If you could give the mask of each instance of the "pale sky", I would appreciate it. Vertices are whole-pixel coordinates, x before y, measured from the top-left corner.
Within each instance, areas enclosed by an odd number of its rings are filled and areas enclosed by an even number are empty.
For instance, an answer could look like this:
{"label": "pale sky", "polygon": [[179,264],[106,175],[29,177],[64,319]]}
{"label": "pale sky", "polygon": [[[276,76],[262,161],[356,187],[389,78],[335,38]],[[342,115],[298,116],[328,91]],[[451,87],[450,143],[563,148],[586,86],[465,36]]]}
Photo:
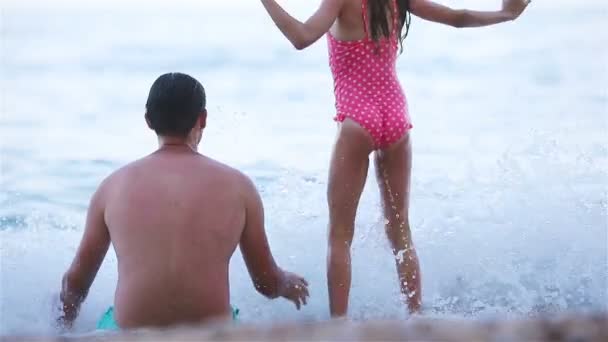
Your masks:
{"label": "pale sky", "polygon": [[[148,6],[158,7],[169,6],[173,7],[178,6],[198,6],[227,7],[236,5],[241,6],[260,6],[259,0],[0,0],[3,7],[6,5],[12,7],[56,7],[60,6],[81,7],[112,7],[121,6],[130,7],[141,6],[145,7]],[[436,0],[436,2],[463,6],[472,4],[496,6],[503,0]],[[323,0],[278,0],[279,3],[289,6],[304,6],[314,8]]]}
{"label": "pale sky", "polygon": [[[0,0],[0,16],[3,8],[60,8],[64,7],[73,8],[142,8],[185,7],[228,8],[232,6],[237,6],[251,8],[257,8],[261,7],[260,0]],[[467,8],[481,10],[496,10],[500,8],[503,0],[433,0],[437,2],[456,8]],[[591,6],[598,5],[604,6],[608,12],[608,0],[533,0],[529,11],[535,8],[539,10],[558,6],[564,8],[579,1],[583,1]],[[300,13],[311,14],[323,0],[278,0],[278,2],[289,10],[295,10]]]}
{"label": "pale sky", "polygon": [[[236,5],[241,6],[260,6],[259,1],[255,0],[0,0],[1,6],[6,7],[28,8],[33,7],[43,8],[46,7],[79,7],[77,8],[90,7],[98,8],[107,7],[126,7],[130,8],[137,7],[168,7],[187,6],[191,7],[196,6],[215,7],[227,7]],[[287,0],[291,2],[316,3],[317,0]]]}

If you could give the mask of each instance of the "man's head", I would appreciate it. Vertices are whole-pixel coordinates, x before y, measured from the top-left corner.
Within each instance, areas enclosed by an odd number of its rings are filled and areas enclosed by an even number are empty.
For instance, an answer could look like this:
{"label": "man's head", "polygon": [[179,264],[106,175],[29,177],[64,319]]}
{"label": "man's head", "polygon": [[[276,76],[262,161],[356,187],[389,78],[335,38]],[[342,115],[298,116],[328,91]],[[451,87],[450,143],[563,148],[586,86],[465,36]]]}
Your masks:
{"label": "man's head", "polygon": [[206,96],[203,86],[195,79],[188,75],[180,73],[169,73],[161,76],[154,82],[150,90],[148,99],[146,105],[146,112],[145,116],[149,127],[155,131],[159,137],[168,137],[189,139],[193,134],[197,144],[200,140],[202,130],[206,124]]}

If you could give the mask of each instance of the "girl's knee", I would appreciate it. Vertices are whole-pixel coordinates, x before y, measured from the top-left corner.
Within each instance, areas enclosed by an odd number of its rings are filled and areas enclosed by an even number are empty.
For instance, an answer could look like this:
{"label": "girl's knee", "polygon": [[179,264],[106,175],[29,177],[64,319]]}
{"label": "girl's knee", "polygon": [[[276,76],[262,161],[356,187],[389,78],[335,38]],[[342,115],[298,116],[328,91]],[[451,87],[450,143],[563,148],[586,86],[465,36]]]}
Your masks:
{"label": "girl's knee", "polygon": [[352,243],[354,236],[354,225],[335,225],[330,227],[328,243],[331,250],[340,251],[350,251],[350,247]]}
{"label": "girl's knee", "polygon": [[393,252],[396,253],[413,247],[409,225],[403,225],[405,226],[395,229],[387,229],[387,236],[391,245]]}
{"label": "girl's knee", "polygon": [[350,243],[346,241],[335,241],[330,243],[328,247],[328,261],[333,264],[340,264],[345,263],[349,264],[351,259]]}

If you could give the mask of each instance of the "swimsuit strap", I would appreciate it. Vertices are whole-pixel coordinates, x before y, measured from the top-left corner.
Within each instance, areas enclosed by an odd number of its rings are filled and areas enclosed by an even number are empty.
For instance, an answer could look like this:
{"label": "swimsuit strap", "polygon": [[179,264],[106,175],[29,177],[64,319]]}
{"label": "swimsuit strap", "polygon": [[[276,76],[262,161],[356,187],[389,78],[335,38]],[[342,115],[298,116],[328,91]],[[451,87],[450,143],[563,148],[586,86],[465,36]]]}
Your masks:
{"label": "swimsuit strap", "polygon": [[367,0],[362,0],[362,14],[363,22],[364,26],[365,36],[366,39],[370,39],[368,31],[368,24],[369,26],[367,15],[368,17],[368,11]]}
{"label": "swimsuit strap", "polygon": [[397,32],[398,32],[399,18],[399,10],[397,0],[393,0],[393,14],[392,12],[393,23],[391,36],[396,36]]}

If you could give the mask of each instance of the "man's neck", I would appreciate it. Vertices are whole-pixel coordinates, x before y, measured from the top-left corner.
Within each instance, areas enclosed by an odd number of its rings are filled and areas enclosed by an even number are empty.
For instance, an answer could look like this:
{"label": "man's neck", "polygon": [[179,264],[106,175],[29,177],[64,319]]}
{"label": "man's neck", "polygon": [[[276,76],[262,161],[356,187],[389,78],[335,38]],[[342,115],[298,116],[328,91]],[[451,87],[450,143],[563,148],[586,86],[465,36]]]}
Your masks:
{"label": "man's neck", "polygon": [[170,137],[166,136],[160,137],[159,135],[158,140],[159,146],[159,150],[176,149],[188,149],[194,152],[198,152],[197,144],[193,142],[191,138]]}

